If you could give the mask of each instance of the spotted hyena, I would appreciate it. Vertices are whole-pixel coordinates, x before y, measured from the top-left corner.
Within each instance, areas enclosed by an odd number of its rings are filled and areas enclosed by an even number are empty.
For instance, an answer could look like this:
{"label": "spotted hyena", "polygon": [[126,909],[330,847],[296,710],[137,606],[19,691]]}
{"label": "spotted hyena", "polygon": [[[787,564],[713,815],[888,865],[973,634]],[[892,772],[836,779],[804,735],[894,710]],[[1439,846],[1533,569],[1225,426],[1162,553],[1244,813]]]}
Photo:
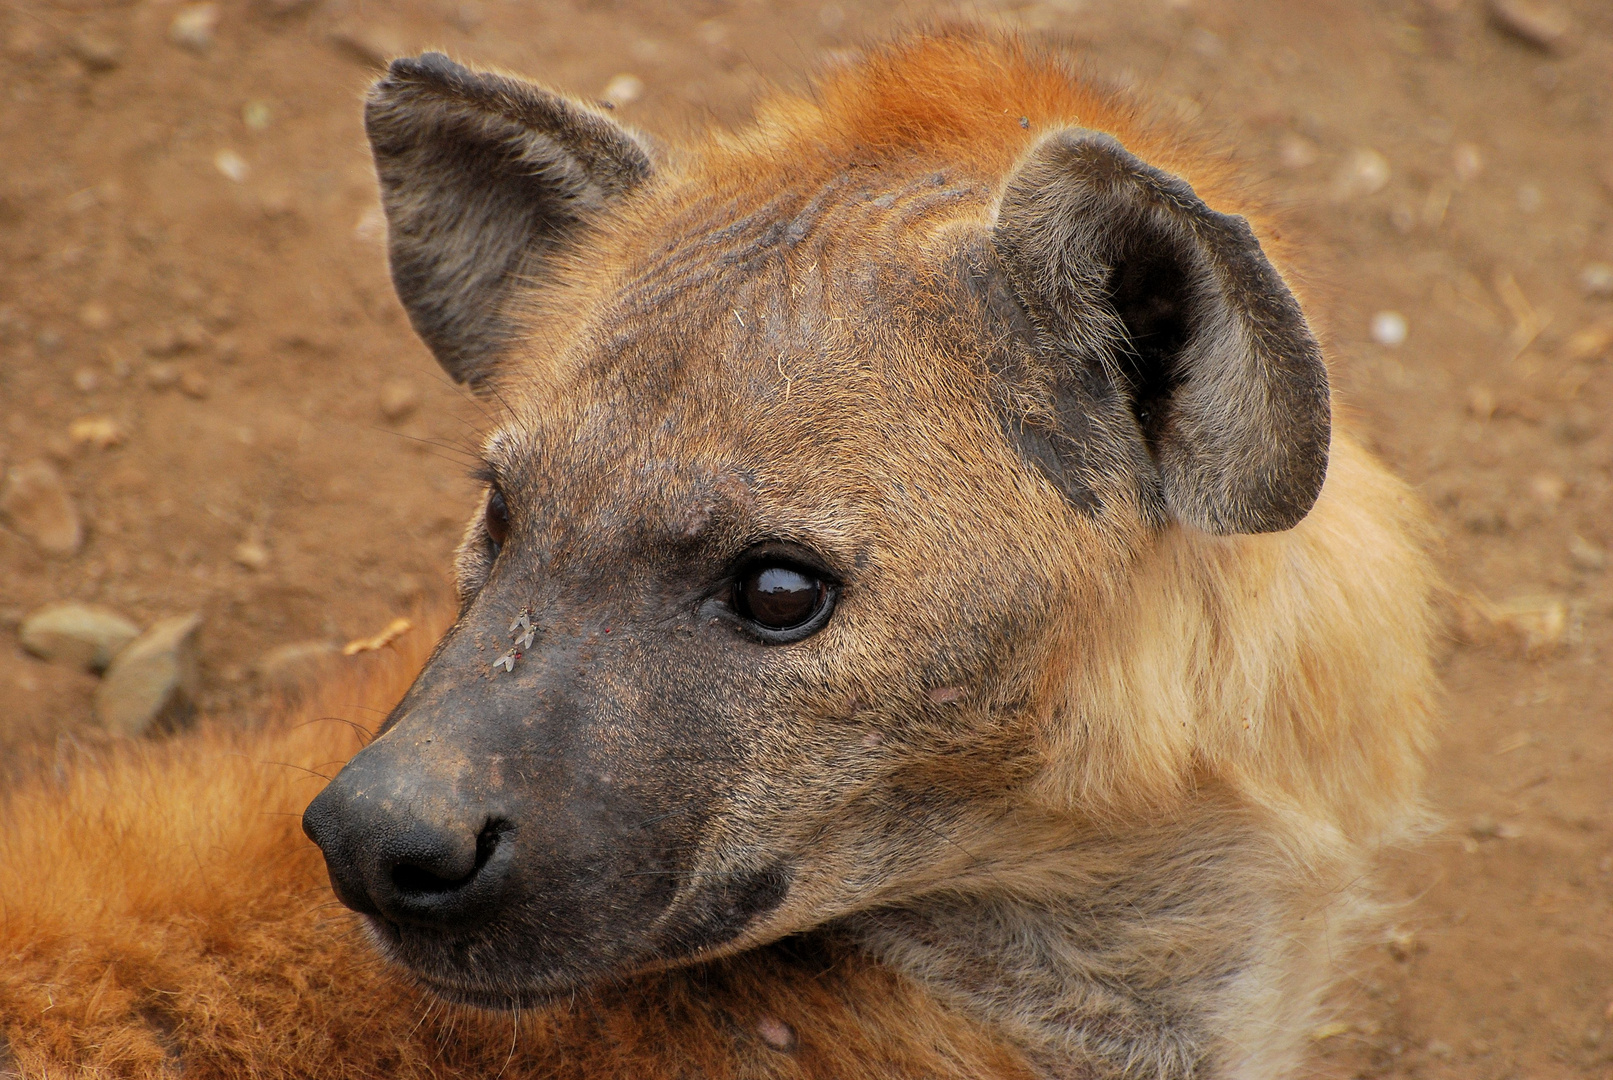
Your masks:
{"label": "spotted hyena", "polygon": [[[378,736],[311,802],[303,818],[341,902],[362,913],[372,947],[442,999],[535,1015],[656,1015],[661,1044],[583,1051],[597,1075],[941,1075],[1081,1077],[1266,1077],[1290,1074],[1341,943],[1362,912],[1365,856],[1412,825],[1430,714],[1428,571],[1409,496],[1333,421],[1326,359],[1283,270],[1282,242],[1222,157],[1084,82],[1057,56],[961,30],[901,41],[824,75],[807,96],[773,95],[746,128],[666,143],[629,131],[601,108],[434,54],[394,61],[365,112],[387,215],[393,280],[415,327],[446,369],[504,410],[484,446],[486,492],[458,552],[459,614]],[[821,976],[838,1003],[779,1007],[735,1025],[677,1020],[702,1001],[763,1001]],[[964,1046],[963,1031],[998,1057],[954,1049],[906,1066],[891,1045]]]}

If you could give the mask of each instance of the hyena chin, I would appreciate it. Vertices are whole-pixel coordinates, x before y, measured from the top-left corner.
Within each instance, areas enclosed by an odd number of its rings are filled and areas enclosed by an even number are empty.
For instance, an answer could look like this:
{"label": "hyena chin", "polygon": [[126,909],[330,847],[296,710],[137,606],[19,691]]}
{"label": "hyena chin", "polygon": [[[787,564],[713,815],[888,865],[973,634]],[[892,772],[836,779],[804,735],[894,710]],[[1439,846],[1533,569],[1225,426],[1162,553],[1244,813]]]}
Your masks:
{"label": "hyena chin", "polygon": [[834,935],[995,1033],[1046,1076],[1274,1076],[1294,1068],[1340,941],[1368,907],[1360,886],[1366,854],[1412,829],[1431,713],[1429,572],[1418,511],[1410,496],[1332,422],[1326,360],[1283,273],[1278,235],[1217,156],[1019,43],[958,30],[905,40],[828,73],[809,95],[769,98],[750,127],[677,144],[641,137],[595,106],[434,54],[395,61],[369,94],[365,117],[388,221],[392,278],[415,327],[448,372],[504,408],[484,447],[486,494],[459,548],[459,617],[378,736],[306,810],[339,899],[363,914],[387,957],[449,1000],[518,1007],[651,969],[676,969],[804,934]]}

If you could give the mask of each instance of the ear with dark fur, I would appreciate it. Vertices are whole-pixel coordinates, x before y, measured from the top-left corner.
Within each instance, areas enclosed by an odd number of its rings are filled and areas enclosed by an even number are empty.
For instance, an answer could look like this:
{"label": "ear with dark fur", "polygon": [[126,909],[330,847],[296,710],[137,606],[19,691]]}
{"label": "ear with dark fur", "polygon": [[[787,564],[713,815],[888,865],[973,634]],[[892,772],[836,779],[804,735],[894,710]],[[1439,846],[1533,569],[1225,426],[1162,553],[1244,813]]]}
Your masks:
{"label": "ear with dark fur", "polygon": [[1176,519],[1213,534],[1255,533],[1288,529],[1310,512],[1325,477],[1330,434],[1329,386],[1320,350],[1295,299],[1265,256],[1245,219],[1212,211],[1185,182],[1139,160],[1108,135],[1074,128],[1051,135],[1033,149],[1007,184],[991,242],[1037,329],[1044,348],[1070,362],[1095,363],[1128,401],[1154,463],[1164,504]]}
{"label": "ear with dark fur", "polygon": [[369,93],[365,116],[388,223],[390,259],[394,285],[416,329],[451,376],[474,385],[485,379],[510,328],[501,310],[513,284],[523,276],[541,273],[543,258],[567,243],[573,232],[651,176],[651,158],[636,138],[594,109],[515,79],[469,70],[434,52],[397,60]]}

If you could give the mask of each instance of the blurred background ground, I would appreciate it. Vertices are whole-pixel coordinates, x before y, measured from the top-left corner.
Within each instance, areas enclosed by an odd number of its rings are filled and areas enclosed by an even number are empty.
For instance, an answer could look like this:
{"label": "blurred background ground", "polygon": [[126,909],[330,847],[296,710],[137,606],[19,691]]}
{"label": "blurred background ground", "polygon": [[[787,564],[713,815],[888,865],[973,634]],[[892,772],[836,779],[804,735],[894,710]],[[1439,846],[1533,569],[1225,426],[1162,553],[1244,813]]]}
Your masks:
{"label": "blurred background ground", "polygon": [[[448,557],[475,497],[466,473],[482,412],[445,382],[409,329],[386,281],[380,214],[360,126],[359,98],[380,57],[430,46],[616,103],[622,119],[656,132],[742,118],[763,80],[793,81],[820,57],[932,14],[923,3],[713,0],[674,6],[642,0],[221,0],[217,3],[2,0],[0,31],[0,463],[19,485],[0,528],[0,751],[98,735],[91,704],[97,676],[27,655],[17,637],[24,616],[49,600],[107,604],[139,624],[199,611],[197,695],[205,713],[242,723],[306,669],[358,662],[329,652],[419,605],[446,602]],[[1431,795],[1448,828],[1418,851],[1387,853],[1387,892],[1405,903],[1338,995],[1338,1018],[1313,1032],[1322,1076],[1613,1078],[1613,502],[1613,8],[1603,0],[1494,6],[1475,0],[1009,0],[963,11],[1068,44],[1096,75],[1135,89],[1222,139],[1287,210],[1313,261],[1306,287],[1354,422],[1433,505],[1453,586],[1452,639],[1442,654],[1450,720],[1435,766]],[[39,517],[72,511],[81,533],[50,538]]]}

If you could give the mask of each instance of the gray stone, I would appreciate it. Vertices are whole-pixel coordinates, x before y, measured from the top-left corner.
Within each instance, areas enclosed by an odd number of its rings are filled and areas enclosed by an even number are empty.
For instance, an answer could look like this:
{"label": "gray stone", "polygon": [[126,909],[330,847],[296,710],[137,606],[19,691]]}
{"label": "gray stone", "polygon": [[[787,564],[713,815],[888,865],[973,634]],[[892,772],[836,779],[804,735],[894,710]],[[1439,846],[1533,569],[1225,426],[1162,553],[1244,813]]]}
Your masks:
{"label": "gray stone", "polygon": [[202,622],[199,613],[161,619],[125,649],[114,659],[96,693],[95,708],[98,719],[111,732],[135,737],[157,728],[173,728],[187,721],[194,711],[198,687],[198,669],[195,651],[195,636]]}
{"label": "gray stone", "polygon": [[9,468],[0,497],[0,516],[47,554],[63,556],[75,554],[82,543],[83,533],[78,511],[57,469],[45,460],[34,460]]}
{"label": "gray stone", "polygon": [[30,653],[43,659],[99,672],[105,671],[117,654],[139,636],[139,627],[116,612],[98,605],[68,601],[49,604],[29,614],[18,627],[21,645]]}

